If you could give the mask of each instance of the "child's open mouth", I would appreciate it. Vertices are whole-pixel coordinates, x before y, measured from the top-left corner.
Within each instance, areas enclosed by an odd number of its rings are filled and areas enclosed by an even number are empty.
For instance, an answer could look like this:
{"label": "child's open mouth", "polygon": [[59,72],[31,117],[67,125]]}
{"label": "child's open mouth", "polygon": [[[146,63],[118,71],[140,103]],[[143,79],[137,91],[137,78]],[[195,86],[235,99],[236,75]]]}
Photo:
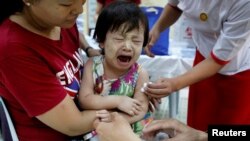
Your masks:
{"label": "child's open mouth", "polygon": [[129,61],[133,58],[131,56],[121,55],[117,57],[120,62],[126,63],[131,62]]}

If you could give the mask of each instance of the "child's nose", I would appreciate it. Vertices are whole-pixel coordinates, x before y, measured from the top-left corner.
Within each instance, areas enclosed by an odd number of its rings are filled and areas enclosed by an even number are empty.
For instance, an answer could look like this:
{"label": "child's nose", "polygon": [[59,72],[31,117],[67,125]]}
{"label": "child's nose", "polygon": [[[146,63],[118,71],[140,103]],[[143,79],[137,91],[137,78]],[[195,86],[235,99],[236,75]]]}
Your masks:
{"label": "child's nose", "polygon": [[130,41],[126,40],[125,45],[125,49],[130,50],[132,49],[132,46]]}

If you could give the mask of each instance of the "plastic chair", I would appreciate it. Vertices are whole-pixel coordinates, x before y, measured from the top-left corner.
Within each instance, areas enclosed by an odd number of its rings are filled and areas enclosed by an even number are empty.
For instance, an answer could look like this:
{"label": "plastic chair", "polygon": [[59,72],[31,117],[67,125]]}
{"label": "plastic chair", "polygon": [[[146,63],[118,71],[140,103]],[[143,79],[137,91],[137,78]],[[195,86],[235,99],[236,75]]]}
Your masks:
{"label": "plastic chair", "polygon": [[1,96],[0,99],[0,129],[1,127],[0,131],[1,131],[0,133],[2,136],[3,141],[19,141],[13,124],[8,111],[2,98]]}
{"label": "plastic chair", "polygon": [[[151,50],[155,55],[169,55],[168,51],[169,45],[169,28],[168,28],[161,32],[160,36],[156,42]],[[151,29],[156,22],[160,16],[164,8],[155,6],[146,7],[142,6],[141,9],[144,12],[148,19],[149,23],[149,29]],[[142,54],[145,54],[145,52],[142,52]]]}

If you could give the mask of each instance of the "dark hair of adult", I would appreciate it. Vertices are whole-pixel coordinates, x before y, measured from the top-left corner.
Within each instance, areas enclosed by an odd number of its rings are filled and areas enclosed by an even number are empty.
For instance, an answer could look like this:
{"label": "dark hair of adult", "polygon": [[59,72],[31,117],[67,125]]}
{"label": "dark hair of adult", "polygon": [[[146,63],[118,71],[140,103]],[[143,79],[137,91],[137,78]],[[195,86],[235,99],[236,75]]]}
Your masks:
{"label": "dark hair of adult", "polygon": [[0,24],[7,18],[11,15],[17,12],[21,12],[23,10],[24,4],[22,0],[0,0]]}
{"label": "dark hair of adult", "polygon": [[122,1],[115,1],[110,4],[103,9],[98,18],[97,21],[95,29],[94,38],[99,43],[103,43],[105,40],[107,32],[110,30],[111,32],[116,31],[120,28],[119,27],[126,23],[127,24],[123,32],[125,33],[137,28],[139,31],[140,24],[144,26],[145,31],[144,32],[144,38],[143,47],[147,46],[149,33],[148,20],[145,14],[141,10],[138,5],[135,4],[130,2]]}

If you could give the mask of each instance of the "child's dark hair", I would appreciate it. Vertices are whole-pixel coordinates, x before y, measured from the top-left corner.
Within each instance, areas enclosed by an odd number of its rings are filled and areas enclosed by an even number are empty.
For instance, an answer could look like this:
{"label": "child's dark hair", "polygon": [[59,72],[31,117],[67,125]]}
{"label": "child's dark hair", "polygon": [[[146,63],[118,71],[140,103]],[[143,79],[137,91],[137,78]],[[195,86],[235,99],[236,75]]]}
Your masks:
{"label": "child's dark hair", "polygon": [[22,0],[0,0],[0,24],[7,18],[11,15],[15,13],[16,12],[21,12],[23,10],[24,4]]}
{"label": "child's dark hair", "polygon": [[128,32],[136,28],[139,29],[140,25],[144,26],[145,31],[144,32],[144,38],[143,47],[147,46],[149,33],[148,20],[146,16],[140,8],[135,4],[130,2],[122,1],[115,1],[103,9],[98,18],[97,21],[95,29],[94,38],[98,43],[102,43],[105,41],[107,32],[110,30],[111,32],[113,31],[117,31],[121,25],[122,26],[125,22],[127,25],[124,29],[124,33]]}

